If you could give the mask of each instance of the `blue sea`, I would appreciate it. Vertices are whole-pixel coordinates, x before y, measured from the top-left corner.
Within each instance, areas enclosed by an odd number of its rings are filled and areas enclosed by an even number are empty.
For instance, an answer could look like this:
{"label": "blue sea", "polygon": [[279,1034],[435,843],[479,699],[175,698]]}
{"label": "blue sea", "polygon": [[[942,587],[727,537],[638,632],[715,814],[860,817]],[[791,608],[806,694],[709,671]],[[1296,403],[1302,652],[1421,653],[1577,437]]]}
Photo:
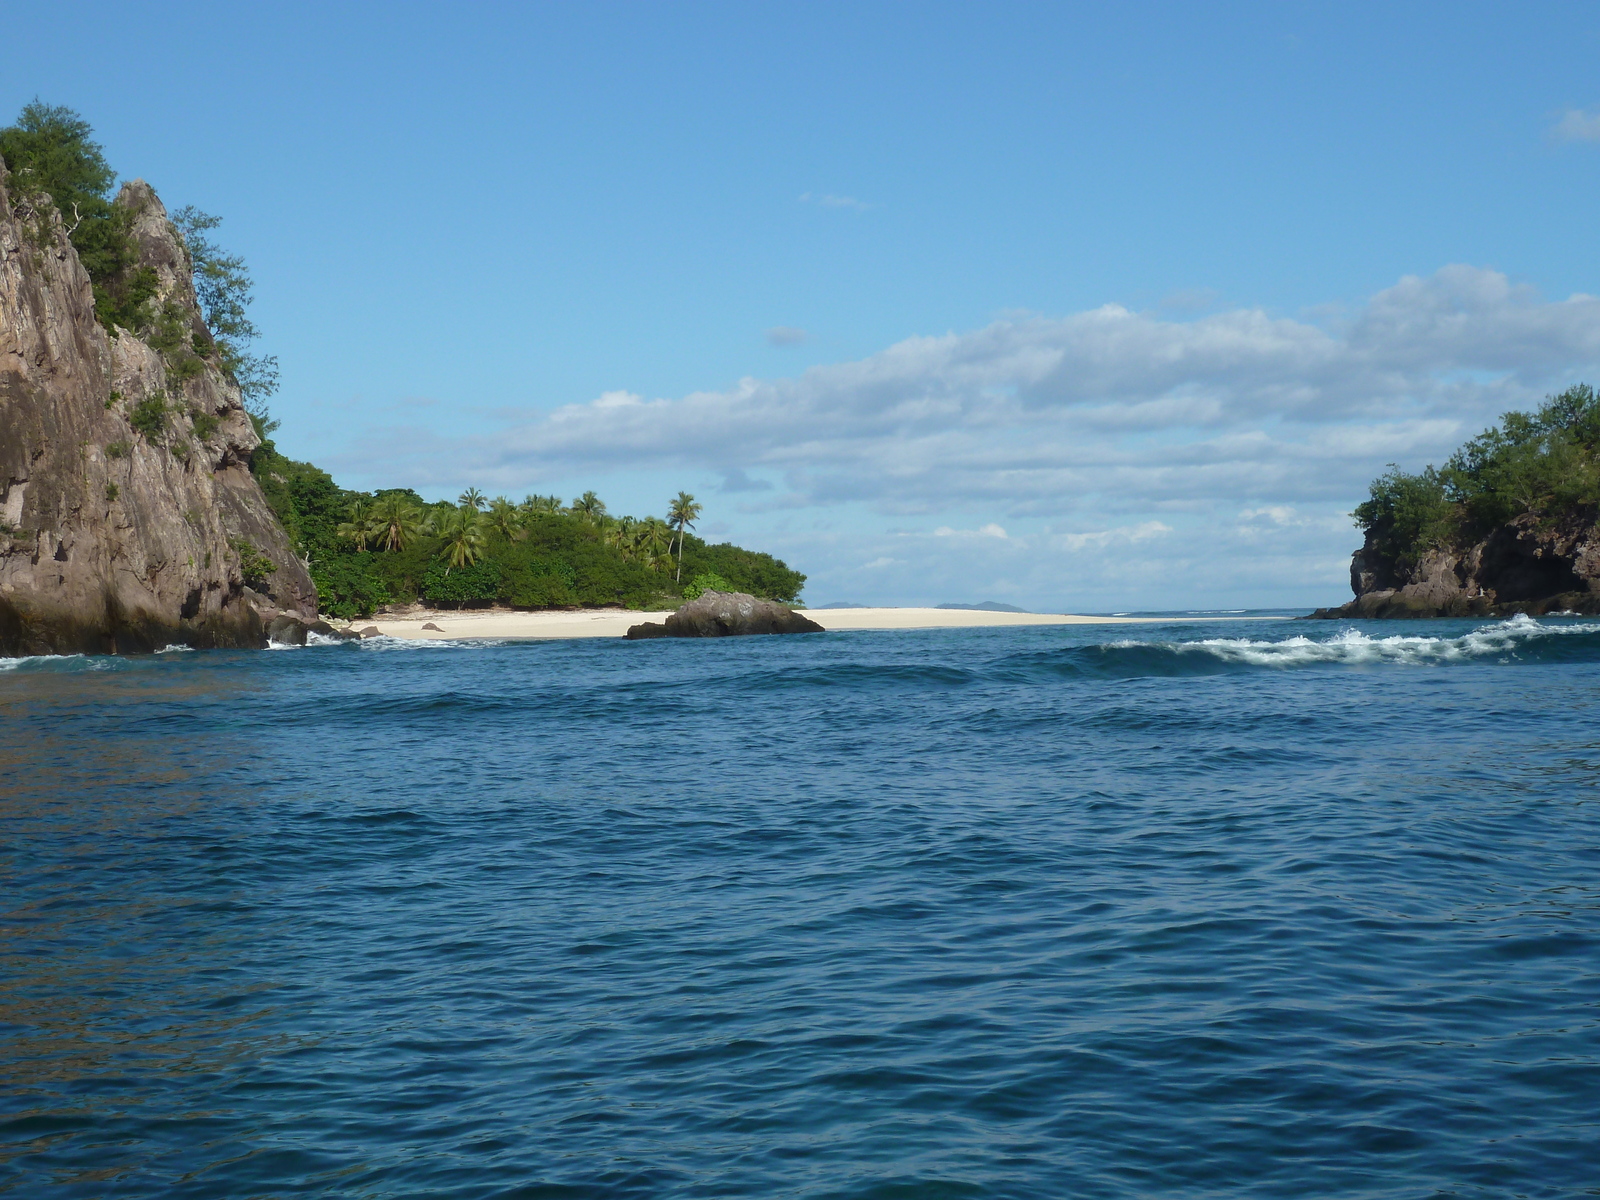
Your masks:
{"label": "blue sea", "polygon": [[711,641],[369,642],[269,652],[9,660],[0,672],[0,1193],[22,1197],[759,1197],[836,1198],[1567,1197],[1600,1195],[1600,623],[1584,618],[1385,624],[1268,621],[871,632]]}

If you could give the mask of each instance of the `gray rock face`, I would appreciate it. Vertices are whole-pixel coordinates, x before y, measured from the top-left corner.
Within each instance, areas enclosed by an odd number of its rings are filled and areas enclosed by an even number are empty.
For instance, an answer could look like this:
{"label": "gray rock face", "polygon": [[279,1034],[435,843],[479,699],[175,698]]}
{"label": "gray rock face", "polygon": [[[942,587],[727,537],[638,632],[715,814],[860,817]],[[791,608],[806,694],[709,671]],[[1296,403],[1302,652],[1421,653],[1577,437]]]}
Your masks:
{"label": "gray rock face", "polygon": [[187,250],[153,191],[140,180],[123,186],[116,204],[132,210],[143,263],[154,270],[160,285],[152,307],[175,313],[187,351],[163,354],[125,329],[110,337],[96,320],[90,282],[55,213],[13,200],[5,167],[0,163],[0,654],[145,651],[172,644],[259,647],[265,643],[264,621],[283,613],[316,619],[316,590],[248,470],[248,459],[258,441],[236,389],[220,371],[192,288]]}
{"label": "gray rock face", "polygon": [[1415,564],[1399,564],[1385,557],[1371,533],[1352,559],[1351,584],[1357,598],[1341,607],[1316,610],[1314,618],[1377,618],[1534,615],[1565,611],[1600,614],[1600,531],[1594,510],[1583,510],[1548,525],[1531,516],[1520,517],[1493,530],[1488,537],[1461,552],[1434,550],[1424,553]]}
{"label": "gray rock face", "polygon": [[662,637],[716,637],[769,634],[825,632],[822,626],[776,602],[757,599],[749,594],[708,591],[696,599],[687,603],[666,619],[665,624],[645,623],[631,627],[626,634],[627,639],[638,640]]}

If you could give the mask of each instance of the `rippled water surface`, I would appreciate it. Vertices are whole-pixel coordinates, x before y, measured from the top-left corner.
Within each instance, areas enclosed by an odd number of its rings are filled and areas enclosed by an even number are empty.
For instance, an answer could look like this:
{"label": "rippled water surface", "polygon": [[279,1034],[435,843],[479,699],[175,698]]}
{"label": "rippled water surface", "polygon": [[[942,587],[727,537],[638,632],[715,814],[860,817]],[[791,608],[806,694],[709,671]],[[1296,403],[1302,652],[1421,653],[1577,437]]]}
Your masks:
{"label": "rippled water surface", "polygon": [[1437,1197],[1600,1196],[1600,624],[1526,620],[1365,626],[1262,622],[837,634],[714,641],[329,646],[266,654],[180,653],[135,660],[22,660],[0,672],[0,1193],[60,1197]]}

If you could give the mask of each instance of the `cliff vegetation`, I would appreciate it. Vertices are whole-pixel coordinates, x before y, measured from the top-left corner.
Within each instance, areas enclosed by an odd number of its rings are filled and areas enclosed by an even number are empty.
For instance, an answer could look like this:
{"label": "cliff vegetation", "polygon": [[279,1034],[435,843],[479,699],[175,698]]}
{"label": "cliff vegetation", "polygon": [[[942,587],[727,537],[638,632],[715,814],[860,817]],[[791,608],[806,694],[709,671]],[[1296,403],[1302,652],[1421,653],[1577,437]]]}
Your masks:
{"label": "cliff vegetation", "polygon": [[1593,387],[1581,383],[1549,398],[1533,412],[1509,412],[1496,424],[1462,446],[1441,466],[1410,474],[1393,465],[1370,485],[1368,498],[1351,514],[1365,534],[1365,545],[1353,555],[1351,580],[1356,600],[1338,610],[1319,610],[1325,616],[1428,616],[1600,610],[1600,401]]}
{"label": "cliff vegetation", "polygon": [[171,216],[147,182],[117,182],[87,123],[73,111],[36,102],[0,133],[0,654],[149,650],[168,645],[259,646],[272,620],[315,620],[316,589],[248,468],[267,420],[262,403],[271,386],[271,362],[250,355],[249,278],[242,265],[197,237],[217,221],[190,208]]}

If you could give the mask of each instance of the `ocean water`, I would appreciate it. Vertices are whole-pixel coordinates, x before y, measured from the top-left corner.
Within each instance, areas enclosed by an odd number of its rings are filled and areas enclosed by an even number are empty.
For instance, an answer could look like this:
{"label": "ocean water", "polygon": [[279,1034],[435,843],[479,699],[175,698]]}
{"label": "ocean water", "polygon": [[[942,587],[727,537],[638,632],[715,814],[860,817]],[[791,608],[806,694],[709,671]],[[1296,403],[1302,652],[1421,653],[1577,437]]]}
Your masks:
{"label": "ocean water", "polygon": [[711,641],[328,645],[278,652],[11,661],[0,672],[0,1190],[19,1197],[1568,1197],[1600,1192],[1600,622],[1555,619],[1363,626],[1280,622],[856,633]]}

